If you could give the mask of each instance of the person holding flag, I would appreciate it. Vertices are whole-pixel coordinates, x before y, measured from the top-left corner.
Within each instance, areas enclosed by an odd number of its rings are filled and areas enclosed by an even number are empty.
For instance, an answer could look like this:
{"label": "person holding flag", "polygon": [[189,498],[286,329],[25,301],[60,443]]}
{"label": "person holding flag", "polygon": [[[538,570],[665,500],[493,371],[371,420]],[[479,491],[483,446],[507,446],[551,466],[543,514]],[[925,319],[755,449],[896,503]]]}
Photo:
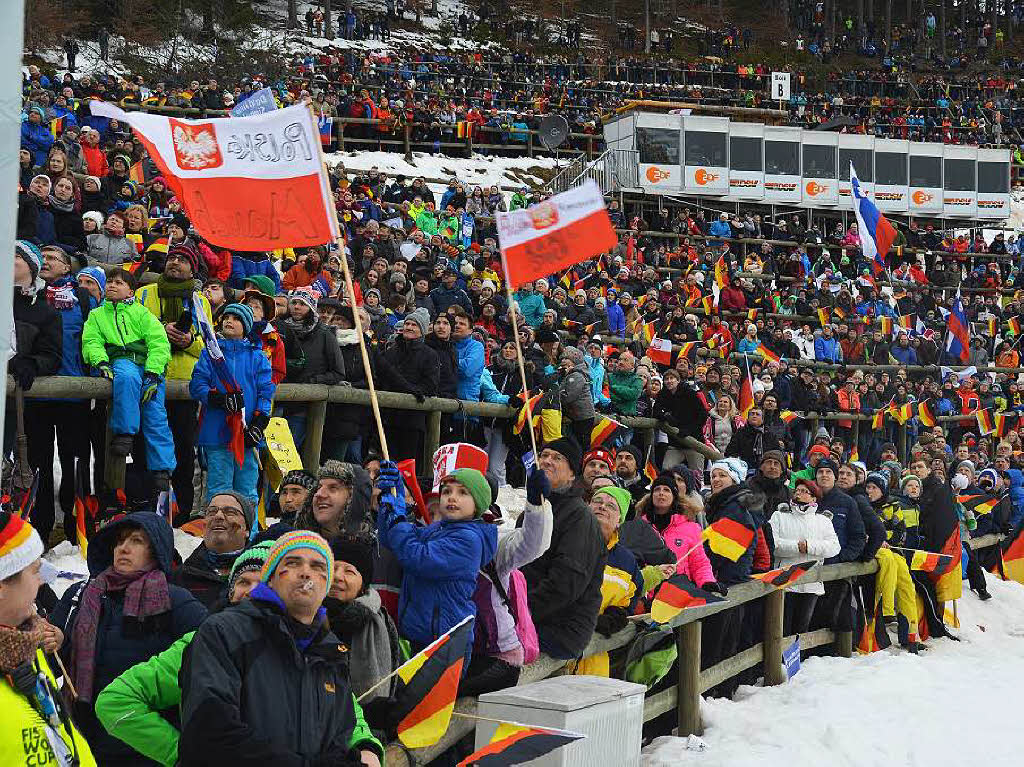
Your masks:
{"label": "person holding flag", "polygon": [[[257,497],[258,449],[263,443],[263,432],[268,425],[275,389],[270,362],[260,348],[249,340],[253,324],[253,312],[247,305],[235,303],[225,307],[220,317],[220,334],[207,339],[189,386],[190,395],[203,406],[196,442],[205,451],[208,469],[207,498],[232,489],[255,503]],[[208,335],[207,319],[203,316],[200,320],[204,338]]]}
{"label": "person holding flag", "polygon": [[966,364],[970,357],[970,331],[963,305],[959,288],[953,306],[947,317],[947,335],[944,349],[947,360],[954,364]]}

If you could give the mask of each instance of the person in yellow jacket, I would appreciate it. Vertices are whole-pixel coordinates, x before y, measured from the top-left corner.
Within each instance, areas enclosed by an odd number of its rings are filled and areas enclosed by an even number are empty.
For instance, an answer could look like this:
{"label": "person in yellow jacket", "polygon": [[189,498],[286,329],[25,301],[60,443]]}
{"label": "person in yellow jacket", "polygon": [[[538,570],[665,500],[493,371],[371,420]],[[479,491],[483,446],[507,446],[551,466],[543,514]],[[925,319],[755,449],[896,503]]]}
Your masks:
{"label": "person in yellow jacket", "polygon": [[45,765],[49,767],[97,767],[88,744],[76,728],[62,699],[46,655],[59,647],[63,639],[60,631],[37,614],[35,600],[39,588],[53,568],[42,560],[43,544],[37,532],[19,516],[0,511],[0,764],[5,767]]}
{"label": "person in yellow jacket", "polygon": [[[876,553],[875,558],[879,565],[876,581],[876,592],[881,600],[883,620],[887,623],[896,621],[900,644],[915,654],[920,648],[917,637],[919,615],[916,591],[906,559],[901,550],[895,550],[890,546],[907,547],[907,532],[906,519],[908,515],[916,522],[918,511],[910,499],[892,498],[887,495],[888,481],[882,472],[871,472],[865,482],[865,490],[872,505],[882,518],[886,531],[886,540]],[[906,479],[918,480],[912,475]]]}
{"label": "person in yellow jacket", "polygon": [[[599,634],[609,637],[626,627],[628,618],[633,612],[643,593],[644,581],[635,556],[619,542],[618,531],[627,514],[631,501],[630,493],[622,488],[609,486],[597,489],[591,498],[590,507],[598,522],[608,549],[608,554],[601,591],[602,601],[595,630]],[[572,673],[579,675],[610,676],[610,664],[608,652],[603,651],[583,658],[575,664]]]}
{"label": "person in yellow jacket", "polygon": [[[165,330],[172,352],[166,375],[167,380],[190,381],[195,366],[204,348],[196,321],[199,307],[193,305],[193,301],[199,300],[207,317],[211,316],[209,301],[196,290],[196,280],[203,264],[202,254],[188,242],[169,247],[163,273],[155,283],[139,288],[135,297],[159,319]],[[197,405],[192,399],[166,402],[167,417],[173,439],[176,467],[171,477],[180,511],[176,525],[190,519],[194,498],[192,479],[194,470]]]}

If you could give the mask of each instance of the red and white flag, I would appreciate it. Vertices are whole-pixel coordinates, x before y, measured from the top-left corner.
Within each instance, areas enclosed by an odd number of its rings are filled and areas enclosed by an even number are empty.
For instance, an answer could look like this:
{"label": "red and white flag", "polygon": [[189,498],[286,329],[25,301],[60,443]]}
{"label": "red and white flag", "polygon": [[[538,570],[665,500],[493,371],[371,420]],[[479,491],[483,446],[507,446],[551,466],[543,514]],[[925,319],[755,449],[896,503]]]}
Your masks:
{"label": "red and white flag", "polygon": [[116,119],[131,126],[162,173],[168,177],[198,233],[215,245],[238,250],[270,250],[279,248],[325,244],[336,240],[339,234],[329,186],[323,170],[318,128],[309,109],[301,105],[245,117],[189,120],[140,112],[126,112],[107,102],[90,101],[92,114]]}
{"label": "red and white flag", "polygon": [[523,210],[496,213],[499,242],[506,276],[511,286],[516,287],[586,260],[617,245],[617,237],[610,221],[602,194],[596,182],[589,180],[584,184]]}
{"label": "red and white flag", "polygon": [[672,342],[668,339],[654,337],[651,341],[647,351],[647,356],[655,363],[667,366],[671,364]]}

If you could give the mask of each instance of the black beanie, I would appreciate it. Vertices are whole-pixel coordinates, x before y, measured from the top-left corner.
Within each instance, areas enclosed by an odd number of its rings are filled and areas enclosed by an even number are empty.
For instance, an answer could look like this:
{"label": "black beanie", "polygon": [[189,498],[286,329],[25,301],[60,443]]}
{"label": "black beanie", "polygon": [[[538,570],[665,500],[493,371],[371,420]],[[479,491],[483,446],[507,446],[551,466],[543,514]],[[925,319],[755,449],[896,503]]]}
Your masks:
{"label": "black beanie", "polygon": [[660,486],[664,486],[671,491],[673,498],[673,507],[679,502],[678,493],[678,486],[675,479],[675,475],[670,473],[662,473],[651,483],[650,492],[653,494],[654,489]]}
{"label": "black beanie", "polygon": [[372,540],[368,536],[350,533],[342,533],[330,540],[329,544],[336,563],[345,562],[355,567],[362,577],[363,583],[361,594],[365,593],[370,588],[374,571],[373,546]]}
{"label": "black beanie", "polygon": [[583,454],[579,444],[572,436],[563,436],[546,444],[543,449],[550,449],[564,456],[575,476],[579,474]]}

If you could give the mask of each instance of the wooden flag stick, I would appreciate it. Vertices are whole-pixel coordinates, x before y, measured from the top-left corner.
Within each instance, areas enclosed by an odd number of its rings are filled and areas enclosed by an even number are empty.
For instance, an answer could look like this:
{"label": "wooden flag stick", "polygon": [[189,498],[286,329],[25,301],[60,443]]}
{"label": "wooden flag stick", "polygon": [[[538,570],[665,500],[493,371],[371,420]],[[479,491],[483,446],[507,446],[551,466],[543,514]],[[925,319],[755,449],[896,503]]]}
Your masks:
{"label": "wooden flag stick", "polygon": [[513,333],[517,355],[517,361],[524,393],[524,404],[527,414],[527,426],[533,451],[535,464],[539,465],[539,453],[533,426],[533,416],[525,372],[523,351],[521,345],[517,317],[517,313],[514,308],[514,300],[510,282],[508,278],[509,270],[503,252],[502,257],[502,263],[505,274],[505,286],[509,310],[512,314],[513,326]]}
{"label": "wooden flag stick", "polygon": [[[387,442],[381,418],[372,371],[366,346],[347,257],[345,253],[345,239],[337,213],[336,205],[330,191],[330,182],[322,145],[317,135],[315,142],[320,157],[323,176],[323,185],[328,198],[325,202],[329,207],[338,235],[337,245],[340,249],[340,258],[349,300],[353,315],[354,328],[357,334],[363,364],[371,400],[371,406],[378,432],[383,460],[390,460]],[[310,103],[309,110],[313,126],[318,122]]]}
{"label": "wooden flag stick", "polygon": [[79,696],[73,682],[70,674],[66,668],[58,652],[54,652],[52,656],[56,661],[62,673],[65,684],[67,684],[73,698],[77,700]]}

